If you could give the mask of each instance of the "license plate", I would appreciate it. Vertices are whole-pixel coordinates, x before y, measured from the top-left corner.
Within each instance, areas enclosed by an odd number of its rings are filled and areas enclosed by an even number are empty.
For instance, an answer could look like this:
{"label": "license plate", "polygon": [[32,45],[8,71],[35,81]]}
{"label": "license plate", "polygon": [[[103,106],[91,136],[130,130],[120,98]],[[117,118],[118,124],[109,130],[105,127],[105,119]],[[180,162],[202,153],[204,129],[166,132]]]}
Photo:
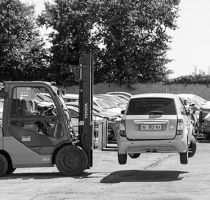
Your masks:
{"label": "license plate", "polygon": [[140,126],[140,130],[143,131],[160,131],[161,129],[161,125],[153,124],[148,125],[144,124],[146,125],[143,124],[141,125]]}

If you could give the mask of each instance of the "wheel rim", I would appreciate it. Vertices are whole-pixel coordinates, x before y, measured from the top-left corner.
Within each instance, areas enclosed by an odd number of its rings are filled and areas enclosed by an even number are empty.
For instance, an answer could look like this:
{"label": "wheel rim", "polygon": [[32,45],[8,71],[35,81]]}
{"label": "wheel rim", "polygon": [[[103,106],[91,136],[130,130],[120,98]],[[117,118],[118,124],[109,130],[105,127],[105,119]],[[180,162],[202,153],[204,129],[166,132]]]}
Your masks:
{"label": "wheel rim", "polygon": [[70,169],[74,169],[78,167],[79,159],[77,155],[76,155],[70,154],[72,155],[66,155],[64,158],[64,163],[65,167],[69,168]]}

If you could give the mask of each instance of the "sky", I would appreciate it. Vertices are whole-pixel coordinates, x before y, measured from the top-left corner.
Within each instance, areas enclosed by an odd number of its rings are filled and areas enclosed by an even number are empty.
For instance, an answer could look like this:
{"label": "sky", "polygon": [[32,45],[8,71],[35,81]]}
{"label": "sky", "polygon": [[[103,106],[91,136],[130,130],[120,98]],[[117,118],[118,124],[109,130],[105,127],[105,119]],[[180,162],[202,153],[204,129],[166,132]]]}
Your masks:
{"label": "sky", "polygon": [[172,41],[170,45],[171,49],[168,53],[168,57],[173,60],[167,67],[175,72],[171,77],[176,77],[178,76],[192,74],[197,68],[197,73],[203,71],[208,74],[210,71],[210,0],[181,0],[180,6],[179,17],[177,20],[177,24],[179,28],[174,31],[170,34],[173,36]]}
{"label": "sky", "polygon": [[[184,75],[188,75],[194,73],[204,72],[209,75],[210,71],[210,0],[181,0],[179,7],[179,16],[177,19],[177,24],[178,28],[174,31],[170,32],[171,37],[172,35],[172,41],[169,45],[171,49],[168,51],[167,56],[168,58],[174,60],[167,65],[167,69],[171,69],[175,72],[169,78],[173,78]],[[24,2],[31,3],[35,3],[35,10],[37,15],[41,13],[44,8],[44,0],[21,0]],[[43,33],[48,33],[43,30]],[[46,0],[51,2],[53,0]]]}

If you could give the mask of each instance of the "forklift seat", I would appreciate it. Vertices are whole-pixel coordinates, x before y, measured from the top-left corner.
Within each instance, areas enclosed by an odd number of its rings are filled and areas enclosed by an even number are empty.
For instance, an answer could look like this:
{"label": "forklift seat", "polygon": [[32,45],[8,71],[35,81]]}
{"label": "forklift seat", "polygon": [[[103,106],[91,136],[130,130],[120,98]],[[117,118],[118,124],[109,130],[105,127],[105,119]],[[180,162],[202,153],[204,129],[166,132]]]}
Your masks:
{"label": "forklift seat", "polygon": [[33,114],[33,113],[35,110],[34,102],[32,100],[28,100],[22,99],[20,102],[20,108],[19,112],[20,110],[19,114],[22,115],[28,115]]}
{"label": "forklift seat", "polygon": [[20,107],[20,99],[12,99],[12,115],[19,115]]}

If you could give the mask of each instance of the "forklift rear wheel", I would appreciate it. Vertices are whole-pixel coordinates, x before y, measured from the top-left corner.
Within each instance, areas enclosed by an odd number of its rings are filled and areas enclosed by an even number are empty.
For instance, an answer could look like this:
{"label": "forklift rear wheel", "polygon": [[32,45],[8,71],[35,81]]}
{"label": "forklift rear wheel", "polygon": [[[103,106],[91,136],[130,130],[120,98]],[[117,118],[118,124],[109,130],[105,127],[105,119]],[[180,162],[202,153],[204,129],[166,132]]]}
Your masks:
{"label": "forklift rear wheel", "polygon": [[5,176],[7,174],[8,168],[8,161],[4,155],[0,154],[0,176]]}
{"label": "forklift rear wheel", "polygon": [[88,161],[87,155],[86,154],[84,150],[80,147],[73,145],[69,145],[65,146],[59,150],[56,156],[55,162],[58,169],[61,173],[62,174],[66,176],[76,176],[81,174],[86,168]]}
{"label": "forklift rear wheel", "polygon": [[130,158],[133,158],[134,159],[139,157],[140,155],[140,153],[129,153],[128,156],[129,154]]}

